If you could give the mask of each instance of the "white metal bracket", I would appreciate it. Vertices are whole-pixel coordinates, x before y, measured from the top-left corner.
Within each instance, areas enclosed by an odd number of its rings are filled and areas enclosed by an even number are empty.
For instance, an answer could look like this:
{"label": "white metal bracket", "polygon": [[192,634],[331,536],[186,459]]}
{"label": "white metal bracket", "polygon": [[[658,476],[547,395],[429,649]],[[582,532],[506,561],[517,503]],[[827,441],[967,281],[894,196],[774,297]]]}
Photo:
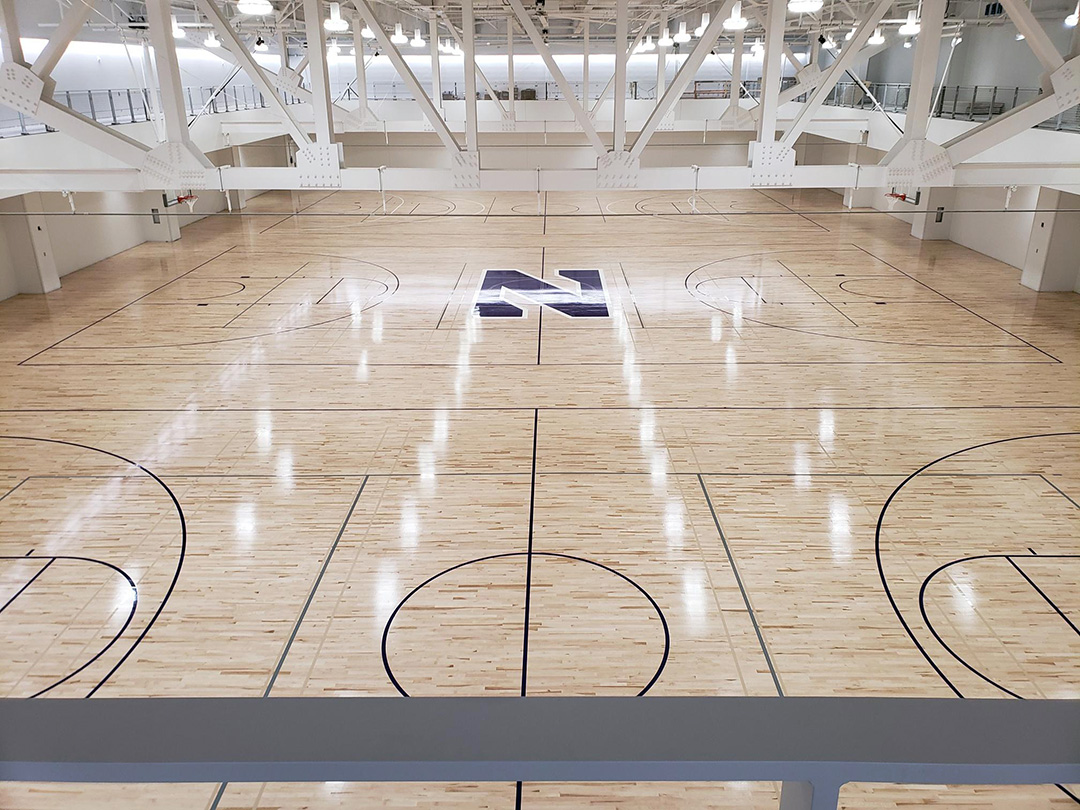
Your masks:
{"label": "white metal bracket", "polygon": [[457,189],[480,189],[480,173],[479,152],[462,151],[454,154],[451,169],[453,186]]}
{"label": "white metal bracket", "polygon": [[946,151],[943,147],[929,140],[922,139],[908,142],[889,163],[886,170],[886,186],[911,190],[926,186],[949,186],[953,184],[955,175],[955,168]]}
{"label": "white metal bracket", "polygon": [[612,151],[598,158],[597,165],[597,187],[606,189],[621,188],[637,188],[640,169],[640,160],[633,157],[629,151],[617,152]]}
{"label": "white metal bracket", "polygon": [[297,166],[299,170],[299,187],[304,188],[341,188],[341,165],[342,159],[341,144],[336,143],[324,144],[312,143],[299,149],[297,156]]}
{"label": "white metal bracket", "polygon": [[751,143],[750,162],[751,174],[750,187],[765,186],[790,186],[794,183],[795,161],[795,151],[779,142],[765,141],[756,141]]}
{"label": "white metal bracket", "polygon": [[217,187],[217,168],[207,169],[200,158],[201,153],[196,153],[196,148],[190,144],[168,142],[159,145],[147,153],[140,169],[140,174],[144,187],[156,189],[177,189],[186,188],[203,189]]}
{"label": "white metal bracket", "polygon": [[1080,56],[1071,59],[1051,74],[1050,79],[1053,90],[1059,104],[1059,110],[1064,111],[1080,104]]}
{"label": "white metal bracket", "polygon": [[28,67],[12,62],[4,62],[0,69],[0,104],[27,115],[35,115],[44,89],[44,81],[33,73]]}

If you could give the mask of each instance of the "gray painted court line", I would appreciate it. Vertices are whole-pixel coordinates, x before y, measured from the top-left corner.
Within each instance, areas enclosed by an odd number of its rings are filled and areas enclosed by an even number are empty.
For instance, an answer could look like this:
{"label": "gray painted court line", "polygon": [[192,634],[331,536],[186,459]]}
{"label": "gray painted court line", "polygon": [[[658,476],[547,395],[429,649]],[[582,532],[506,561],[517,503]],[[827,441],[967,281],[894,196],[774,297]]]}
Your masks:
{"label": "gray painted court line", "polygon": [[702,475],[698,473],[697,477],[725,551],[727,557],[755,631],[763,654],[770,671],[778,696],[783,697],[784,693],[766,643],[735,561],[727,539],[719,521]]}

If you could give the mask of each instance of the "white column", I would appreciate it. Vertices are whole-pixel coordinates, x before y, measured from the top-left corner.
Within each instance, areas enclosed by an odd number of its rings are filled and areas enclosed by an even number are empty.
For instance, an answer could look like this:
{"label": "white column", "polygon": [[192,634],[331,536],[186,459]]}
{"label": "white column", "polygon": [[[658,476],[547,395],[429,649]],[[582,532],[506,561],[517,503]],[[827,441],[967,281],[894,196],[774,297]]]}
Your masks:
{"label": "white column", "polygon": [[589,106],[590,95],[589,86],[590,39],[590,21],[587,16],[583,24],[583,48],[582,81],[583,85],[582,94],[582,104],[587,110]]}
{"label": "white column", "polygon": [[161,107],[165,123],[166,140],[173,143],[190,143],[190,138],[175,42],[172,35],[171,8],[169,0],[146,0],[146,6],[151,43],[154,50],[154,60],[161,98]]}
{"label": "white column", "polygon": [[763,143],[771,143],[775,141],[779,95],[781,80],[786,7],[786,0],[768,0],[764,57],[760,99],[762,111],[758,124],[758,140]]}
{"label": "white column", "polygon": [[475,51],[475,25],[472,0],[463,0],[462,7],[462,23],[463,33],[465,102],[466,124],[466,152],[476,152],[478,148],[477,139],[477,109],[476,86]]}
{"label": "white column", "polygon": [[321,147],[334,143],[334,131],[327,64],[326,41],[321,4],[318,0],[304,0],[303,4],[308,45],[307,54],[309,63],[316,141]]}
{"label": "white column", "polygon": [[28,193],[10,203],[16,211],[21,209],[26,215],[5,217],[0,224],[0,231],[5,231],[20,293],[35,294],[48,293],[61,287],[57,270],[49,228],[49,218],[43,215],[44,209],[40,193]]}
{"label": "white column", "polygon": [[508,14],[507,21],[507,59],[508,81],[508,108],[510,120],[516,120],[515,101],[514,42],[514,26],[513,17]]}
{"label": "white column", "polygon": [[914,63],[905,126],[905,140],[925,140],[930,115],[939,56],[943,23],[947,0],[923,0],[921,26],[914,48]]}
{"label": "white column", "polygon": [[[664,93],[666,81],[666,57],[667,47],[657,44],[657,83],[656,96],[658,104]],[[668,12],[665,10],[661,12],[659,27],[659,34],[662,35],[664,30],[668,27],[669,23]]]}
{"label": "white column", "polygon": [[627,32],[628,0],[617,0],[616,7],[615,62],[614,109],[613,134],[613,148],[615,152],[624,152],[626,145],[626,89],[627,47]]}
{"label": "white column", "polygon": [[730,98],[729,105],[738,106],[741,94],[742,76],[742,62],[744,46],[744,30],[736,30],[734,33],[734,43],[732,61],[732,81],[729,96]]}
{"label": "white column", "polygon": [[15,0],[0,0],[0,45],[3,51],[3,60],[25,65],[25,59],[19,36],[19,29],[15,9]]}
{"label": "white column", "polygon": [[948,211],[953,205],[955,192],[953,188],[940,187],[922,189],[917,211],[912,220],[911,236],[923,240],[946,240],[950,239],[951,218]]}
{"label": "white column", "polygon": [[280,70],[289,70],[289,63],[288,42],[287,33],[282,29],[278,34],[278,44],[281,61]]}
{"label": "white column", "polygon": [[441,111],[443,106],[440,61],[438,19],[436,14],[433,10],[429,15],[429,40],[432,80],[432,96],[435,107]]}
{"label": "white column", "polygon": [[363,27],[363,22],[359,15],[353,15],[351,25],[354,43],[354,56],[355,68],[357,76],[354,88],[359,100],[359,106],[358,110],[362,121],[367,122],[369,115],[365,61],[365,53],[364,40],[361,31]]}

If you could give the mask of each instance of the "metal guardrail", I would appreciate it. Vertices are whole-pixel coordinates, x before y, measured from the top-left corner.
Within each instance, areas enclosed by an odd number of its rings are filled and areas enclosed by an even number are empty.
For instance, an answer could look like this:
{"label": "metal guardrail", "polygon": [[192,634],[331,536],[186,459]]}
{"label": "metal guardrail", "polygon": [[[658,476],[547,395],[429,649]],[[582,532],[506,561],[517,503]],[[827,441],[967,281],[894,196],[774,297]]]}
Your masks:
{"label": "metal guardrail", "polygon": [[1080,701],[869,698],[751,698],[747,697],[539,698],[235,698],[0,700],[0,780],[133,783],[162,782],[455,781],[780,781],[782,810],[835,810],[841,786],[849,782],[921,784],[1059,784],[1080,782]]}
{"label": "metal guardrail", "polygon": [[[971,121],[985,121],[1037,98],[1042,92],[1037,89],[1003,86],[944,85],[936,87],[933,96],[935,100],[934,117]],[[830,105],[866,109],[875,109],[874,97],[886,112],[905,112],[907,108],[910,83],[867,83],[872,99],[858,83],[844,82],[837,84],[824,103]],[[1039,124],[1036,128],[1080,132],[1080,105],[1063,112]]]}

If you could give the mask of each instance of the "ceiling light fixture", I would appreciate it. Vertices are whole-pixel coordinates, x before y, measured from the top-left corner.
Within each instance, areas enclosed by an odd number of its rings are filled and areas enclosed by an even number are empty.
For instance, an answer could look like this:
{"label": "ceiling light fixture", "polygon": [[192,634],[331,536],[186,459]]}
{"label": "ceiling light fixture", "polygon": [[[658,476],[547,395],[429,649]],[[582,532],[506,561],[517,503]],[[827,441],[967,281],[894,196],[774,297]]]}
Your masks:
{"label": "ceiling light fixture", "polygon": [[332,39],[330,43],[327,48],[327,52],[328,56],[332,57],[336,57],[340,55],[340,48],[337,43],[336,39]]}
{"label": "ceiling light fixture", "polygon": [[845,37],[844,36],[845,41],[850,41],[854,36],[857,30],[854,25],[847,34],[846,32]]}
{"label": "ceiling light fixture", "polygon": [[171,15],[172,31],[172,36],[177,39],[182,39],[186,38],[186,33],[179,25],[175,15]]}
{"label": "ceiling light fixture", "polygon": [[699,38],[703,35],[705,30],[711,21],[711,17],[710,13],[706,12],[702,14],[700,25],[694,30],[694,35]]}
{"label": "ceiling light fixture", "polygon": [[416,28],[414,31],[414,36],[410,43],[413,47],[418,48],[422,48],[428,43],[422,38],[420,29]]}
{"label": "ceiling light fixture", "polygon": [[208,48],[221,48],[221,42],[216,38],[215,34],[212,30],[204,40],[203,45]]}
{"label": "ceiling light fixture", "polygon": [[361,31],[361,36],[365,39],[375,39],[375,34],[370,27],[365,24]]}
{"label": "ceiling light fixture", "polygon": [[258,16],[273,15],[274,10],[270,0],[240,0],[237,4],[237,12],[243,15]]}
{"label": "ceiling light fixture", "polygon": [[337,2],[329,2],[330,14],[329,18],[324,20],[324,29],[329,32],[340,33],[347,31],[349,27],[349,23],[341,17],[340,4]]}
{"label": "ceiling light fixture", "polygon": [[1076,27],[1080,21],[1080,2],[1078,2],[1072,14],[1065,17],[1064,24],[1068,27]]}
{"label": "ceiling light fixture", "polygon": [[750,47],[751,54],[758,56],[762,55],[764,52],[764,47],[762,41],[759,36]]}
{"label": "ceiling light fixture", "polygon": [[403,28],[401,23],[397,23],[395,26],[395,32],[390,38],[390,42],[396,45],[405,45],[408,41],[408,37],[403,32]]}
{"label": "ceiling light fixture", "polygon": [[908,37],[917,35],[921,29],[916,10],[909,10],[906,21],[899,29],[898,33],[902,36]]}
{"label": "ceiling light fixture", "polygon": [[866,41],[870,45],[879,45],[884,44],[885,40],[880,27],[875,29],[874,34]]}
{"label": "ceiling light fixture", "polygon": [[789,12],[796,14],[811,14],[820,11],[824,5],[823,0],[789,0],[787,8]]}
{"label": "ceiling light fixture", "polygon": [[723,22],[723,29],[731,31],[743,30],[748,26],[748,21],[741,13],[741,2],[735,2],[732,8],[731,16]]}
{"label": "ceiling light fixture", "polygon": [[673,36],[673,41],[678,44],[688,43],[691,39],[691,35],[687,30],[687,23],[683,20],[679,25],[679,31]]}
{"label": "ceiling light fixture", "polygon": [[903,46],[906,49],[910,49],[912,46],[911,40],[909,39],[908,39],[904,41]]}
{"label": "ceiling light fixture", "polygon": [[656,50],[656,46],[651,35],[647,35],[642,47],[642,52],[652,52]]}
{"label": "ceiling light fixture", "polygon": [[1025,35],[1019,32],[1017,32],[1015,36],[1016,41],[1022,41],[1025,39]]}
{"label": "ceiling light fixture", "polygon": [[668,28],[664,28],[662,34],[657,42],[658,47],[668,48],[674,46],[674,41],[671,36]]}

